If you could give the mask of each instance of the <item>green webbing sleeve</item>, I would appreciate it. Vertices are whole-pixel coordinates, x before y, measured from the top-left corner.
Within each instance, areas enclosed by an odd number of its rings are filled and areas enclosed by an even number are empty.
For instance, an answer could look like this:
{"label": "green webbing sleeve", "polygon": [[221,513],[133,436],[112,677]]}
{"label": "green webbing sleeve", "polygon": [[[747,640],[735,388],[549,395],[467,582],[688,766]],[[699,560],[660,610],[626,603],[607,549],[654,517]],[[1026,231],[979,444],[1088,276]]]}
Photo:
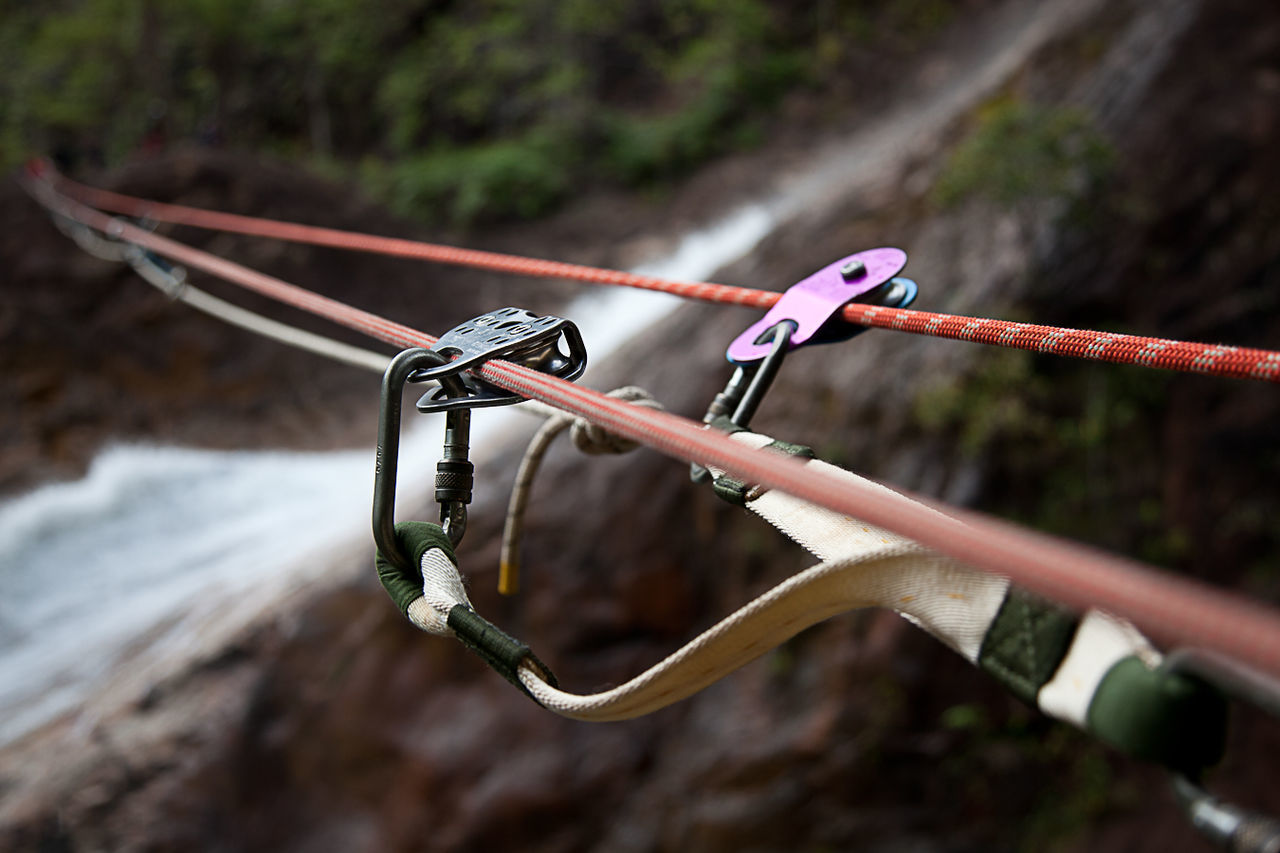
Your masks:
{"label": "green webbing sleeve", "polygon": [[557,682],[547,667],[534,655],[526,644],[508,635],[465,605],[458,604],[450,610],[447,619],[448,624],[462,644],[477,654],[492,668],[527,695],[528,691],[520,680],[517,671],[521,663],[527,658],[531,660],[552,686],[557,686]]}
{"label": "green webbing sleeve", "polygon": [[816,459],[816,452],[810,447],[805,445],[778,440],[774,440],[765,448],[785,453],[792,456],[810,459]]}
{"label": "green webbing sleeve", "polygon": [[709,422],[709,426],[721,432],[731,435],[736,433],[749,431],[747,429],[734,423],[727,415],[718,415]]}
{"label": "green webbing sleeve", "polygon": [[[713,490],[716,495],[727,502],[739,506],[745,506],[752,486],[728,474],[724,474],[713,481]],[[774,440],[764,448],[789,455],[809,459],[817,458],[815,452],[808,446],[784,441]],[[746,431],[730,423],[736,432]],[[718,419],[711,424],[716,427]]]}
{"label": "green webbing sleeve", "polygon": [[749,484],[727,474],[714,479],[712,486],[715,495],[728,503],[741,507],[746,505],[746,496],[749,489]]}
{"label": "green webbing sleeve", "polygon": [[1088,730],[1101,739],[1135,757],[1158,762],[1192,777],[1220,760],[1225,748],[1227,704],[1222,694],[1204,681],[1182,673],[1150,669],[1133,655],[1119,660],[1104,676],[1089,705],[1086,721]]}
{"label": "green webbing sleeve", "polygon": [[1035,707],[1039,689],[1052,678],[1067,652],[1074,637],[1078,621],[1075,615],[1056,605],[1015,587],[1010,587],[998,612],[987,631],[978,658],[978,665],[993,676],[1015,695]]}
{"label": "green webbing sleeve", "polygon": [[379,552],[374,556],[379,579],[396,606],[405,614],[412,602],[423,595],[423,580],[419,568],[424,553],[433,548],[440,548],[456,566],[456,560],[451,543],[439,525],[425,522],[403,522],[395,524],[395,535],[403,550],[412,558],[412,569],[401,569],[393,564]]}

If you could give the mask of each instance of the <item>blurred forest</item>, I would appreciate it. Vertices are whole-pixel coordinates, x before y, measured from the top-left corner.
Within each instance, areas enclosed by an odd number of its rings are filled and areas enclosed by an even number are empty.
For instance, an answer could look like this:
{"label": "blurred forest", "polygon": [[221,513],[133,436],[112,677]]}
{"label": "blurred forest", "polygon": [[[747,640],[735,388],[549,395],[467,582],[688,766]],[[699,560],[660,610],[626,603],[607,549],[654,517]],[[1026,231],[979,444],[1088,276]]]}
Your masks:
{"label": "blurred forest", "polygon": [[[715,155],[759,142],[765,115],[784,93],[799,87],[867,101],[893,64],[883,62],[942,31],[969,4],[932,0],[831,0],[794,5],[780,0],[652,0],[611,4],[589,0],[386,0],[372,5],[348,0],[55,0],[39,4],[0,0],[0,166],[10,168],[32,153],[53,152],[67,165],[112,165],[183,140],[289,157],[335,177],[361,177],[399,212],[432,222],[463,224],[508,217],[532,218],[561,203],[583,183],[602,182],[634,186],[672,180]],[[878,64],[858,68],[859,48],[875,40]]]}

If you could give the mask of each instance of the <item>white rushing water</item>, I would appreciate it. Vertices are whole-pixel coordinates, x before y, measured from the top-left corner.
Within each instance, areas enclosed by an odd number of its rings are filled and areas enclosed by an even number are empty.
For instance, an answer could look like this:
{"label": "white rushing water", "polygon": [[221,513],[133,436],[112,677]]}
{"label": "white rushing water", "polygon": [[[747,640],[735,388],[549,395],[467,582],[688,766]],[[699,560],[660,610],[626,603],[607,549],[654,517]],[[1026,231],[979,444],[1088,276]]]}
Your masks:
{"label": "white rushing water", "polygon": [[[0,506],[0,743],[7,742],[59,714],[77,708],[89,694],[113,685],[119,693],[136,692],[184,659],[215,648],[219,640],[334,564],[331,554],[370,551],[369,515],[372,490],[373,449],[329,453],[227,452],[144,446],[117,446],[101,451],[82,480],[48,486]],[[580,327],[593,363],[674,309],[680,300],[668,295],[625,288],[603,288],[586,293],[564,310]],[[686,236],[671,256],[636,270],[652,275],[697,281],[746,253],[775,225],[764,205],[742,208],[711,227]],[[442,436],[441,416],[408,416],[401,452],[401,471],[432,471]],[[473,459],[484,460],[486,440],[511,427],[516,414],[485,409],[473,421]],[[402,506],[423,487],[401,476]]]}

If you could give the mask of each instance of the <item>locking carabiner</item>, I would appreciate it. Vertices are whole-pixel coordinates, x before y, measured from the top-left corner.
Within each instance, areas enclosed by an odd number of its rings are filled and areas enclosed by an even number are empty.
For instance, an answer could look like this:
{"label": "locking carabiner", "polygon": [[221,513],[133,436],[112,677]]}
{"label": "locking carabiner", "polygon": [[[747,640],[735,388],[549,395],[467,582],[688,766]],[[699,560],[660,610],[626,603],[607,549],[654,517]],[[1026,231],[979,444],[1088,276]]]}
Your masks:
{"label": "locking carabiner", "polygon": [[[768,343],[769,351],[757,364],[737,365],[723,391],[716,394],[702,421],[708,425],[725,416],[735,426],[746,429],[775,378],[789,349],[789,343],[796,327],[795,323],[784,320],[762,332],[758,341]],[[690,480],[695,483],[705,482],[711,474],[702,464],[690,463]]]}
{"label": "locking carabiner", "polygon": [[737,365],[724,390],[717,394],[704,417],[704,422],[709,423],[718,417],[727,416],[735,425],[746,428],[773,382],[789,349],[796,325],[793,321],[784,320],[761,332],[756,342],[769,346],[764,357],[756,363]]}
{"label": "locking carabiner", "polygon": [[[448,364],[447,357],[431,350],[412,348],[400,352],[389,364],[382,381],[372,515],[374,539],[379,551],[400,568],[411,567],[411,562],[400,546],[395,534],[395,502],[403,388],[410,377],[421,370]],[[461,540],[467,521],[467,506],[471,498],[473,467],[468,457],[469,447],[470,409],[449,410],[446,420],[444,459],[438,464],[436,481],[437,501],[441,502],[441,526],[455,547]],[[466,397],[467,391],[456,373],[438,376],[441,386],[451,398]]]}
{"label": "locking carabiner", "polygon": [[[490,359],[501,358],[571,381],[586,369],[586,353],[580,333],[571,321],[551,316],[539,316],[518,308],[503,308],[463,323],[443,335],[431,349],[410,348],[395,356],[387,368],[382,381],[372,518],[374,538],[379,551],[398,568],[414,571],[395,534],[395,501],[403,388],[407,382],[439,381],[440,389],[424,396],[417,404],[422,412],[444,411],[446,416],[443,458],[436,464],[435,499],[440,505],[441,526],[453,546],[457,546],[465,533],[474,481],[474,467],[469,458],[471,408],[519,403],[524,398],[492,385],[472,373]],[[568,352],[560,351],[561,339],[567,342]]]}

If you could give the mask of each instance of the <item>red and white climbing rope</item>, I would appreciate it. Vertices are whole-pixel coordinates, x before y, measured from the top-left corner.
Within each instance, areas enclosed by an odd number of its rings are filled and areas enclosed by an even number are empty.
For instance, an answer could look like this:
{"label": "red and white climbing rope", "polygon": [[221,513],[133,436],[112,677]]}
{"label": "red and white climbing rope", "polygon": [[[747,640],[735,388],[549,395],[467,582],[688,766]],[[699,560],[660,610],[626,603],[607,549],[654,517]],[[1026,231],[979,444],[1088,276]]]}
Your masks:
{"label": "red and white climbing rope", "polygon": [[[1155,637],[1179,645],[1193,645],[1215,650],[1280,676],[1280,614],[1274,608],[1119,557],[1029,531],[978,514],[949,509],[947,515],[931,511],[911,500],[860,484],[784,456],[747,447],[697,423],[669,413],[641,408],[509,362],[490,361],[480,370],[484,380],[580,417],[684,461],[714,466],[748,482],[759,483],[906,536],[962,562],[1004,576],[1029,589],[1082,611],[1094,606],[1130,619]],[[62,195],[45,181],[29,175],[23,182],[36,199],[54,212],[187,266],[208,273],[400,347],[430,347],[435,337],[184,245],[93,210]]]}
{"label": "red and white climbing rope", "polygon": [[[781,296],[776,292],[703,282],[682,282],[633,273],[277,221],[151,201],[94,188],[66,179],[41,160],[31,166],[32,176],[51,184],[61,193],[90,206],[133,217],[280,240],[436,262],[533,277],[559,278],[604,285],[626,286],[669,293],[689,299],[761,309],[771,308]],[[841,315],[846,321],[867,326],[1077,358],[1280,383],[1280,352],[1251,348],[1058,327],[854,303],[846,304]]]}

